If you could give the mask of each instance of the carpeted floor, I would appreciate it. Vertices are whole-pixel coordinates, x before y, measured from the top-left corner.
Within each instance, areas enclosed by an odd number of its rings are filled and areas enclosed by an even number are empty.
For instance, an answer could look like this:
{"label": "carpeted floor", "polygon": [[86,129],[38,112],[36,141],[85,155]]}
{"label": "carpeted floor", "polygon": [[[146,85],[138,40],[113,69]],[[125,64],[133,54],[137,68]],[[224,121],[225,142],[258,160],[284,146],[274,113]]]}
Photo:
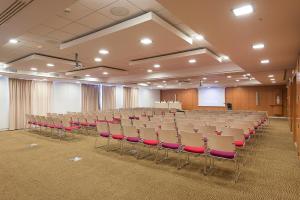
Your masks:
{"label": "carpeted floor", "polygon": [[[297,159],[291,135],[288,130],[287,121],[280,119],[273,119],[267,133],[261,138],[251,159],[246,166],[241,166],[241,175],[237,185],[232,182],[231,170],[233,166],[231,162],[216,162],[217,169],[210,176],[205,176],[199,171],[204,162],[201,157],[191,158],[192,164],[180,170],[176,170],[176,155],[171,154],[171,159],[156,165],[150,158],[137,160],[129,152],[122,156],[115,152],[106,152],[100,149],[94,149],[94,143],[95,137],[79,135],[78,140],[68,141],[62,141],[24,131],[0,132],[0,200],[65,200],[120,199],[125,200],[162,199],[166,200],[183,199],[195,200],[206,199],[300,199],[300,165]],[[68,160],[75,156],[81,156],[82,160],[75,162]],[[35,142],[37,146],[29,147]]]}

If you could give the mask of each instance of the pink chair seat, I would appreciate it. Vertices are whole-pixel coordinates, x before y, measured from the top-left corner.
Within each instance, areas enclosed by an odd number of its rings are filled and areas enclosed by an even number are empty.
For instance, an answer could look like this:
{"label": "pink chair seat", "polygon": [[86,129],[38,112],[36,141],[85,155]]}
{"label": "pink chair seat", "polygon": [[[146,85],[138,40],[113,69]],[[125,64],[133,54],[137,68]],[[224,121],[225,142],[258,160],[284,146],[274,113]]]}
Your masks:
{"label": "pink chair seat", "polygon": [[137,137],[127,137],[126,140],[130,142],[139,142],[140,139]]}
{"label": "pink chair seat", "polygon": [[238,147],[243,147],[245,143],[243,142],[245,141],[234,141],[235,146]]}
{"label": "pink chair seat", "polygon": [[226,158],[231,159],[235,158],[236,154],[236,152],[221,151],[217,150],[211,150],[210,153],[212,155],[218,157]]}
{"label": "pink chair seat", "polygon": [[205,147],[201,147],[189,146],[185,146],[184,149],[184,151],[195,153],[200,153],[201,154],[205,152]]}
{"label": "pink chair seat", "polygon": [[159,141],[157,140],[143,140],[143,143],[147,145],[152,145],[153,146],[158,145]]}
{"label": "pink chair seat", "polygon": [[124,138],[124,135],[119,134],[116,134],[112,135],[113,140],[114,139],[121,140]]}
{"label": "pink chair seat", "polygon": [[250,135],[250,133],[248,134],[244,134],[244,136],[246,140],[249,139]]}
{"label": "pink chair seat", "polygon": [[179,144],[175,143],[162,143],[162,147],[172,149],[177,149],[181,146]]}
{"label": "pink chair seat", "polygon": [[81,128],[78,126],[71,126],[69,127],[64,127],[64,130],[67,131],[71,131],[76,130]]}
{"label": "pink chair seat", "polygon": [[110,133],[108,132],[102,132],[98,134],[101,136],[104,137],[109,137]]}

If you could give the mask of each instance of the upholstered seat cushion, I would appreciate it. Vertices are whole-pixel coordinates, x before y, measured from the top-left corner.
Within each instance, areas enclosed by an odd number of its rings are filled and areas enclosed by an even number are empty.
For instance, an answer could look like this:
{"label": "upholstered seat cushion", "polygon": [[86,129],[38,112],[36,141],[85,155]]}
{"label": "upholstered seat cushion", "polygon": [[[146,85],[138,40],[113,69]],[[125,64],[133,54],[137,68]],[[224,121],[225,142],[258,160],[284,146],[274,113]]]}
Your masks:
{"label": "upholstered seat cushion", "polygon": [[88,123],[88,126],[92,126],[95,127],[97,125],[94,121],[94,123]]}
{"label": "upholstered seat cushion", "polygon": [[110,133],[109,135],[109,132],[100,132],[99,135],[103,137],[109,137]]}
{"label": "upholstered seat cushion", "polygon": [[236,153],[236,152],[221,151],[217,150],[212,150],[211,149],[210,154],[214,156],[219,157],[225,158],[232,159],[235,157]]}
{"label": "upholstered seat cushion", "polygon": [[184,149],[184,151],[195,153],[200,153],[201,154],[205,152],[205,147],[201,147],[189,146],[185,146]]}
{"label": "upholstered seat cushion", "polygon": [[127,137],[126,140],[130,142],[139,142],[139,138],[137,137]]}
{"label": "upholstered seat cushion", "polygon": [[244,134],[244,136],[246,140],[249,139],[250,135],[251,134]]}
{"label": "upholstered seat cushion", "polygon": [[243,147],[245,143],[243,142],[245,141],[234,141],[235,146],[239,147]]}
{"label": "upholstered seat cushion", "polygon": [[124,138],[124,135],[119,134],[115,134],[111,136],[113,137],[111,138],[121,140]]}
{"label": "upholstered seat cushion", "polygon": [[153,145],[153,146],[158,144],[160,142],[157,140],[143,140],[143,143],[149,145]]}
{"label": "upholstered seat cushion", "polygon": [[69,127],[64,127],[64,130],[67,131],[71,131],[76,130],[81,128],[78,126],[71,126]]}
{"label": "upholstered seat cushion", "polygon": [[179,144],[175,143],[162,143],[162,147],[172,149],[177,149],[181,146]]}

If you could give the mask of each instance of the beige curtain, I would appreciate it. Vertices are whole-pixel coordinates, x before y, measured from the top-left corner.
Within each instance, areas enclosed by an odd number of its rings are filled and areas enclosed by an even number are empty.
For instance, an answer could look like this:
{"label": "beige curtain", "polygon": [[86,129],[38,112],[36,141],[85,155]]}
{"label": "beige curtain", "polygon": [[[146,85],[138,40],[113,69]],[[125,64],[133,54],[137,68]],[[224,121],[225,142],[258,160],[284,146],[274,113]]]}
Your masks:
{"label": "beige curtain", "polygon": [[124,87],[123,90],[123,102],[124,108],[133,108],[138,107],[138,88],[134,88]]}
{"label": "beige curtain", "polygon": [[102,109],[104,110],[115,109],[116,107],[116,87],[114,86],[102,86]]}
{"label": "beige curtain", "polygon": [[32,109],[31,108],[31,99],[32,85],[32,81],[26,80],[13,79],[9,79],[9,130],[21,129],[25,127],[26,120],[25,117],[26,114],[30,114]]}
{"label": "beige curtain", "polygon": [[32,81],[31,90],[31,97],[32,103],[31,101],[32,107],[31,105],[32,111],[31,113],[35,115],[45,115],[50,112],[51,112],[51,110],[52,104],[51,106],[52,98],[52,82],[46,82],[36,81]]}
{"label": "beige curtain", "polygon": [[83,84],[81,85],[82,95],[82,112],[87,112],[98,111],[99,109],[99,86],[97,85],[91,85]]}

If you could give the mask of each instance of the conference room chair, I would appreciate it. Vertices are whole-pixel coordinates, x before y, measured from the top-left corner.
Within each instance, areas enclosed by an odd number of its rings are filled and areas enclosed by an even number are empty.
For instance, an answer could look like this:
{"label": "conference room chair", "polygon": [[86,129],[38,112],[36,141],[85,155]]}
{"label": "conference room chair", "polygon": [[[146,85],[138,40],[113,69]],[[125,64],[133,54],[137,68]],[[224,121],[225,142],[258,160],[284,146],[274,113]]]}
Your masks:
{"label": "conference room chair", "polygon": [[[171,151],[176,153],[180,152],[180,149],[181,145],[179,140],[178,135],[176,130],[159,130],[158,132],[158,136],[159,144],[157,150],[157,152],[155,162],[158,163],[168,158],[169,157],[168,152]],[[162,159],[158,159],[159,157],[159,150],[164,150],[164,155]],[[179,168],[179,161],[177,158],[177,168]]]}
{"label": "conference room chair", "polygon": [[217,132],[216,126],[195,126],[195,129],[197,133],[200,133],[204,135],[202,136],[206,139],[208,135],[213,135],[217,134],[216,130]]}
{"label": "conference room chair", "polygon": [[[96,128],[96,132],[97,130],[98,137],[96,137],[95,142],[95,148],[98,148],[105,147],[106,151],[110,150],[109,149],[109,146],[111,134],[110,135],[109,127],[107,122],[99,122],[101,123],[97,123]],[[102,145],[98,146],[98,138],[102,138],[106,139],[106,145]]]}
{"label": "conference room chair", "polygon": [[212,135],[212,134],[207,136],[207,148],[208,156],[210,160],[210,163],[209,170],[211,170],[215,167],[215,163],[214,161],[215,159],[219,160],[230,161],[234,162],[234,182],[236,183],[238,179],[240,174],[239,167],[238,152],[237,154],[236,148],[234,142],[234,137],[232,136],[228,136]]}
{"label": "conference room chair", "polygon": [[[151,155],[151,149],[156,149],[158,147],[159,143],[157,132],[155,128],[151,128],[147,127],[148,128],[140,128],[139,131],[140,140],[144,147],[148,148],[148,154],[143,156],[143,158],[144,158],[149,155]],[[137,155],[138,160],[139,159],[141,155],[141,151],[139,151]],[[157,155],[157,150],[154,155],[155,155],[155,160]]]}
{"label": "conference room chair", "polygon": [[177,123],[177,128],[179,133],[182,131],[186,132],[190,132],[195,133],[194,125],[190,123]]}
{"label": "conference room chair", "polygon": [[133,120],[129,119],[122,118],[121,121],[121,126],[132,126],[132,121]]}
{"label": "conference room chair", "polygon": [[64,137],[68,135],[72,135],[74,138],[74,134],[79,132],[78,131],[80,130],[81,126],[79,126],[71,124],[69,119],[68,118],[64,118],[62,121],[62,131],[58,133],[60,134],[58,135],[60,139],[60,140]]}
{"label": "conference room chair", "polygon": [[205,163],[203,169],[203,173],[206,174],[207,157],[206,154],[206,148],[203,136],[201,133],[196,134],[195,132],[181,131],[180,134],[180,142],[182,146],[181,147],[181,153],[185,154],[186,156],[185,162],[182,165],[181,160],[179,155],[179,169],[189,164],[190,164],[190,155],[199,156],[203,156],[205,160]]}
{"label": "conference room chair", "polygon": [[[133,147],[134,145],[135,154],[136,152],[136,157],[138,157],[138,152],[137,154],[138,149],[136,147],[137,143],[138,145],[140,141],[140,137],[138,131],[135,127],[131,125],[132,126],[122,126],[123,135],[124,135],[126,143],[131,144]],[[124,148],[123,149],[124,151]]]}
{"label": "conference room chair", "polygon": [[132,123],[133,121],[133,126],[139,130],[142,128],[145,128],[146,122],[147,121],[139,120],[133,120]]}
{"label": "conference room chair", "polygon": [[[120,149],[120,151],[122,154],[123,144],[124,137],[122,129],[121,124],[117,123],[108,123],[109,128],[109,132],[111,136],[111,139],[118,142],[119,146],[120,147],[116,149]],[[108,150],[111,150],[113,149],[109,149],[109,148],[108,146]],[[113,150],[115,150],[114,148]]]}

